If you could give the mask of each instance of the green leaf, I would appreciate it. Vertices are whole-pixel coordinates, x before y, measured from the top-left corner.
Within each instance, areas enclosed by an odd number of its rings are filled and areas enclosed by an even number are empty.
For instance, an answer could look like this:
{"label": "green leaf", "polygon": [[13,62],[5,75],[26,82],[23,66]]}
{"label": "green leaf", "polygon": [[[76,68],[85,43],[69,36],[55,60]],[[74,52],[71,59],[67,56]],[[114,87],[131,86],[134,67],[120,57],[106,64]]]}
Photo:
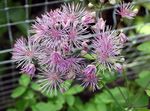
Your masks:
{"label": "green leaf", "polygon": [[81,85],[76,85],[74,86],[69,89],[69,90],[64,93],[64,95],[72,95],[82,92],[84,90],[83,87],[79,86]]}
{"label": "green leaf", "polygon": [[58,93],[57,98],[55,102],[56,104],[60,103],[58,104],[64,104],[65,102],[65,96],[61,95],[63,94],[59,94]]}
{"label": "green leaf", "polygon": [[[120,90],[122,90],[121,91],[125,97],[126,99],[128,95],[129,94],[127,89],[123,87],[116,87],[116,88],[110,89],[110,91],[114,97],[115,97],[118,102],[124,104],[125,103],[125,99],[124,98],[120,92]],[[96,95],[94,99],[95,103],[99,104],[97,103],[101,102],[108,104],[113,103],[115,102],[111,95],[105,90],[100,94]],[[121,89],[117,89],[119,88]]]}
{"label": "green leaf", "polygon": [[74,107],[70,107],[66,110],[69,111],[77,111]]}
{"label": "green leaf", "polygon": [[133,99],[132,103],[134,107],[142,107],[148,105],[148,96],[146,96],[144,92],[141,94],[138,95],[142,95],[138,97],[136,96],[137,97],[133,96],[133,97],[132,101]]}
{"label": "green leaf", "polygon": [[84,108],[85,108],[86,111],[97,111],[96,105],[91,103],[87,103]]}
{"label": "green leaf", "polygon": [[150,90],[148,89],[149,90],[145,90],[146,94],[150,97]]}
{"label": "green leaf", "polygon": [[38,111],[44,111],[42,110],[51,111],[56,111],[57,108],[56,107],[52,102],[46,102],[48,103],[44,102],[40,102],[36,104],[36,109],[37,107]]}
{"label": "green leaf", "polygon": [[150,42],[145,42],[141,44],[136,48],[139,50],[146,53],[150,53]]}
{"label": "green leaf", "polygon": [[19,84],[26,87],[29,85],[30,81],[30,76],[26,74],[22,74],[19,80]]}
{"label": "green leaf", "polygon": [[38,111],[38,108],[34,105],[35,106],[31,106],[32,111]]}
{"label": "green leaf", "polygon": [[36,82],[31,82],[31,88],[36,91],[40,91],[40,88],[39,84],[35,83]]}
{"label": "green leaf", "polygon": [[84,111],[85,110],[84,107],[83,103],[79,97],[76,97],[75,100],[74,106],[76,109],[76,111]]}
{"label": "green leaf", "polygon": [[73,105],[75,101],[75,97],[71,95],[67,95],[69,96],[66,96],[66,102],[69,106],[73,106]]}
{"label": "green leaf", "polygon": [[65,98],[62,94],[58,94],[56,99],[55,100],[54,104],[55,103],[56,110],[58,110],[62,109],[63,105],[65,102]]}
{"label": "green leaf", "polygon": [[29,101],[27,100],[25,100],[21,98],[22,99],[18,99],[16,102],[16,109],[19,111],[26,111],[26,109],[27,109],[29,105]]}
{"label": "green leaf", "polygon": [[[107,107],[106,104],[99,99],[95,99],[94,102],[96,105],[97,110],[100,111],[98,110],[103,111],[107,111]],[[95,96],[95,98],[96,98],[96,97]]]}
{"label": "green leaf", "polygon": [[30,99],[34,99],[34,92],[32,90],[28,90],[24,96],[24,99],[29,100]]}
{"label": "green leaf", "polygon": [[22,86],[17,87],[16,89],[14,89],[12,94],[11,95],[12,98],[16,98],[22,96],[20,95],[24,95],[23,94],[26,90],[26,88]]}
{"label": "green leaf", "polygon": [[140,27],[142,26],[137,27],[137,29],[138,33],[145,34],[150,34],[150,30],[149,32],[150,26],[148,25],[143,25],[145,26]]}
{"label": "green leaf", "polygon": [[140,86],[144,88],[150,88],[150,78],[149,80],[150,76],[150,71],[143,71],[139,74],[139,78],[134,81]]}

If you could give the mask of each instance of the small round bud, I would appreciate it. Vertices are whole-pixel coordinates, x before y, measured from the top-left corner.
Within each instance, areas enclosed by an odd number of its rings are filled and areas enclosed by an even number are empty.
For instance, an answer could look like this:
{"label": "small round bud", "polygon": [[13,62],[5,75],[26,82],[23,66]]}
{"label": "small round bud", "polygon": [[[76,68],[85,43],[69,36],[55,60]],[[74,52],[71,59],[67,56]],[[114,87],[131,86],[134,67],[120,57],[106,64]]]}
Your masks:
{"label": "small round bud", "polygon": [[89,8],[92,8],[94,5],[90,2],[88,5]]}

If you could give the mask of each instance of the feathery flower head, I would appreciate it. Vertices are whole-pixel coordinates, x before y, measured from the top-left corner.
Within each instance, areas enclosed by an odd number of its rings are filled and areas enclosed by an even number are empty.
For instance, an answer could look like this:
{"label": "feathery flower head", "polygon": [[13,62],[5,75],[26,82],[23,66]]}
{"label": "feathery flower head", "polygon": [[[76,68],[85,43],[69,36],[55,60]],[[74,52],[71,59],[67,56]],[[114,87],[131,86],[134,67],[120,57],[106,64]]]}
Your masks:
{"label": "feathery flower head", "polygon": [[29,74],[32,78],[35,74],[36,69],[34,64],[30,63],[21,68],[21,73]]}
{"label": "feathery flower head", "polygon": [[49,94],[54,94],[56,95],[58,90],[61,91],[63,89],[67,90],[66,89],[68,88],[64,85],[62,84],[65,82],[64,78],[65,74],[58,71],[57,73],[57,71],[53,72],[53,71],[48,69],[44,69],[37,77],[38,77],[38,79],[37,83],[41,86],[40,90],[43,92],[46,92],[47,94],[51,93]]}
{"label": "feathery flower head", "polygon": [[126,2],[125,4],[124,2],[120,4],[119,10],[116,10],[116,13],[120,15],[121,15],[121,17],[125,18],[132,19],[136,16],[137,12],[137,10],[133,10],[134,7],[130,2],[126,4]]}
{"label": "feathery flower head", "polygon": [[28,38],[28,42],[25,38],[22,37],[21,38],[17,40],[14,46],[12,54],[12,59],[16,62],[18,63],[18,67],[21,66],[23,67],[27,65],[28,64],[32,63],[33,61],[33,59],[37,59],[40,55],[40,50],[37,43],[33,42],[32,40]]}
{"label": "feathery flower head", "polygon": [[83,65],[82,61],[83,59],[75,57],[70,57],[65,60],[66,64],[68,64],[68,69],[66,70],[71,71],[77,72],[80,71],[81,67],[80,63],[81,64],[82,63]]}
{"label": "feathery flower head", "polygon": [[65,35],[65,31],[66,32],[64,28],[61,24],[63,20],[62,19],[60,13],[61,15],[61,11],[60,10],[56,10],[52,11],[52,9],[50,12],[43,15],[42,16],[41,18],[37,18],[35,23],[36,24],[32,25],[32,30],[30,30],[34,33],[33,38],[34,40],[40,42],[41,40],[43,44],[45,44],[50,47],[56,49],[54,48],[58,48],[58,47],[63,41]]}
{"label": "feathery flower head", "polygon": [[75,21],[81,20],[82,17],[86,14],[85,9],[85,8],[80,5],[82,4],[77,4],[74,3],[70,4],[66,4],[62,6],[63,15],[64,13],[66,16],[66,20],[70,21],[71,23]]}
{"label": "feathery flower head", "polygon": [[61,44],[60,48],[61,47],[60,49],[62,49],[62,53],[65,54],[69,53],[71,50],[71,46],[68,42],[67,40],[62,43]]}
{"label": "feathery flower head", "polygon": [[82,78],[81,77],[82,83],[81,85],[84,87],[90,87],[93,91],[97,89],[99,89],[98,82],[99,80],[97,76],[96,75],[96,66],[94,65],[89,65],[83,70],[83,74],[84,74]]}
{"label": "feathery flower head", "polygon": [[47,56],[40,59],[40,63],[41,65],[46,67],[52,70],[53,71],[64,71],[66,68],[65,69],[66,65],[65,64],[67,63],[64,63],[64,59],[60,52],[56,51],[52,51],[50,55],[48,54]]}
{"label": "feathery flower head", "polygon": [[83,42],[84,38],[82,38],[82,36],[88,33],[87,28],[86,26],[82,26],[84,25],[82,24],[73,23],[69,28],[67,32],[68,33],[67,37],[68,35],[68,40],[72,48],[73,47],[75,46],[77,48],[81,48],[82,40]]}
{"label": "feathery flower head", "polygon": [[42,18],[37,17],[35,22],[36,23],[32,25],[32,29],[31,32],[34,33],[33,37],[32,37],[34,41],[38,41],[38,42],[42,40],[48,32],[49,29],[49,25],[51,25],[50,18],[46,15],[48,14],[44,14],[43,16],[42,14]]}
{"label": "feathery flower head", "polygon": [[93,46],[95,50],[95,52],[97,55],[98,61],[103,65],[109,69],[113,68],[113,64],[119,59],[120,59],[120,56],[119,56],[121,52],[122,44],[118,41],[120,40],[119,37],[115,31],[112,31],[112,33],[109,29],[105,29],[107,30],[103,30],[102,32],[97,33],[97,37],[95,38]]}
{"label": "feathery flower head", "polygon": [[54,64],[58,64],[61,60],[62,62],[63,58],[59,52],[54,52],[56,51],[52,52],[50,59],[51,59],[53,65]]}

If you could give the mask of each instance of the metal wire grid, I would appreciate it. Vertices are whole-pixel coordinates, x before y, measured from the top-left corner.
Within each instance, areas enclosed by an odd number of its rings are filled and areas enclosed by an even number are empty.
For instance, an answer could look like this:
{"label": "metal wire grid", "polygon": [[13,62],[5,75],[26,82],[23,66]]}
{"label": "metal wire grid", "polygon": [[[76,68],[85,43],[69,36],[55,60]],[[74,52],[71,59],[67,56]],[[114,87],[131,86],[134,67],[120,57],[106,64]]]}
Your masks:
{"label": "metal wire grid", "polygon": [[[10,45],[12,47],[14,42],[14,38],[12,33],[12,26],[15,26],[19,24],[28,24],[27,31],[29,28],[29,24],[34,22],[34,19],[29,19],[29,8],[42,6],[46,12],[49,8],[48,6],[51,5],[65,2],[63,0],[59,0],[51,1],[46,0],[41,3],[31,4],[29,4],[29,0],[25,0],[25,4],[23,5],[13,7],[9,7],[8,4],[8,0],[4,0],[4,7],[2,8],[0,8],[0,11],[4,11],[6,15],[7,23],[8,24],[0,24],[0,28],[7,27],[9,39]],[[13,105],[13,101],[10,97],[10,95],[12,91],[17,85],[18,78],[19,72],[14,70],[15,69],[15,65],[12,60],[8,59],[7,60],[1,61],[0,62],[0,71],[5,71],[5,72],[9,71],[9,73],[7,73],[0,75],[0,110],[2,110],[2,111],[6,108]],[[136,45],[142,42],[150,40],[150,34],[145,35],[141,34],[142,35],[137,35],[133,37],[129,37],[131,38],[129,43],[126,44],[127,47],[126,52],[130,52],[134,51],[134,47],[133,49],[132,46]],[[15,9],[20,9],[24,7],[26,16],[24,17],[27,18],[23,21],[11,22],[10,19],[10,15],[9,11]],[[119,29],[117,30],[122,30],[125,32],[129,32],[127,31],[133,30],[138,27],[142,27],[146,25],[150,25],[150,23],[145,23],[145,24],[129,26],[129,27]],[[132,64],[131,61],[127,61],[128,65],[126,66],[131,67],[141,65],[142,65],[146,62],[138,61],[134,61]],[[13,50],[11,49],[3,49],[5,50],[0,50],[0,56],[4,54],[10,53]],[[135,2],[132,3],[135,4],[150,3],[150,0],[139,0]],[[101,10],[103,11],[112,9],[118,7],[118,5],[114,5],[116,6],[107,7]],[[118,24],[117,23],[116,20],[116,16],[114,12],[112,13],[114,25]],[[127,56],[130,56],[132,58],[136,57],[137,55],[137,53],[132,53]],[[146,14],[145,16],[149,15],[149,11],[147,9],[145,10]],[[9,66],[8,67],[5,65],[9,64]],[[132,74],[132,72],[129,72],[129,74]],[[29,35],[29,32],[26,33]],[[150,66],[146,66],[144,67],[148,67]],[[98,9],[97,11],[99,11]]]}

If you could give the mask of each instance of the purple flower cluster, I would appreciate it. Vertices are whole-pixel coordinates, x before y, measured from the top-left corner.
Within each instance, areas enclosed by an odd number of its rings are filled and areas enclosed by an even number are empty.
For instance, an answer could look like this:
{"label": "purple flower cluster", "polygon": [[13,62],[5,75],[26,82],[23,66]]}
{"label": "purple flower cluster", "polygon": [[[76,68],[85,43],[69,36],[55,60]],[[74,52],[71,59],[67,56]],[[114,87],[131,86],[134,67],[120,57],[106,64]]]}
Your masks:
{"label": "purple flower cluster", "polygon": [[[21,67],[21,72],[28,74],[32,77],[37,76],[37,82],[41,87],[41,91],[49,93],[57,93],[57,89],[58,91],[63,92],[67,90],[67,86],[66,84],[68,80],[79,80],[83,83],[81,84],[84,88],[89,87],[93,90],[99,89],[99,78],[97,74],[97,70],[96,66],[98,63],[110,71],[115,70],[121,72],[123,68],[121,62],[122,58],[121,53],[122,48],[127,39],[126,35],[122,32],[111,31],[111,30],[105,23],[107,22],[100,18],[97,21],[95,16],[90,12],[85,10],[80,4],[76,4],[72,3],[73,4],[68,4],[62,5],[61,9],[52,10],[44,14],[40,17],[36,18],[35,24],[33,24],[31,29],[32,35],[26,39],[22,37],[15,42],[13,50],[12,54],[13,54],[12,58],[18,65],[18,67]],[[85,54],[96,55],[96,58],[94,62],[93,61],[89,63],[83,55],[83,50]],[[116,11],[125,18],[125,15],[121,14],[131,6],[128,5],[126,6],[121,6],[120,11]],[[127,10],[128,14],[126,12],[127,18],[132,18],[135,14],[129,14],[131,12]],[[93,39],[85,37],[92,34]]]}

